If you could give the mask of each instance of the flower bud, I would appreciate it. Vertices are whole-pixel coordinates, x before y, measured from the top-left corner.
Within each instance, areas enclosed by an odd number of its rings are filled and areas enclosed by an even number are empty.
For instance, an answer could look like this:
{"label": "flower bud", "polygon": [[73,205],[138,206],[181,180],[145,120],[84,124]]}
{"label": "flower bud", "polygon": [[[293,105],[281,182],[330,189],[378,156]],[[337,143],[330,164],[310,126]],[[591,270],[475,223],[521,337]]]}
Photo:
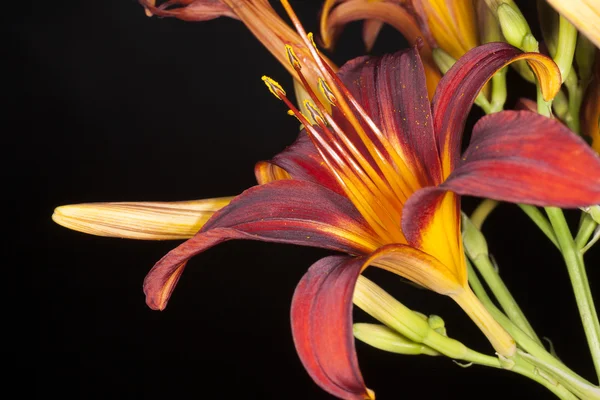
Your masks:
{"label": "flower bud", "polygon": [[481,232],[463,212],[462,215],[462,235],[465,252],[470,259],[474,260],[481,256],[488,257],[488,247],[485,238]]}
{"label": "flower bud", "polygon": [[444,336],[447,336],[444,320],[439,316],[437,315],[430,315],[428,319],[428,323],[431,329],[432,328],[433,329],[438,333]]}
{"label": "flower bud", "polygon": [[523,42],[527,35],[532,33],[524,17],[518,8],[513,4],[501,3],[496,10],[500,26],[503,34],[508,43],[525,51],[528,51],[523,48]]}
{"label": "flower bud", "polygon": [[433,356],[441,355],[440,353],[425,345],[418,343],[412,341],[383,325],[364,323],[355,323],[353,327],[354,336],[358,339],[378,349],[398,354],[413,355],[418,355],[423,354]]}

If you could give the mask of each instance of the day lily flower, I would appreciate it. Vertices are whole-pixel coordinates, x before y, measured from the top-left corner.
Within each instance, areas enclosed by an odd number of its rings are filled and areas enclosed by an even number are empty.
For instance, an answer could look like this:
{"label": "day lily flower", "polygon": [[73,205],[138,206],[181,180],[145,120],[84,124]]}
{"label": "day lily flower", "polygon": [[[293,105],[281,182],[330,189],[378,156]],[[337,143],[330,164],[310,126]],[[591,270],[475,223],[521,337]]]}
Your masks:
{"label": "day lily flower", "polygon": [[557,0],[547,0],[548,3],[560,14],[570,21],[575,27],[598,47],[600,48],[600,8],[596,0],[571,0],[567,1]]}
{"label": "day lily flower", "polygon": [[[248,239],[322,247],[348,254],[327,257],[312,265],[296,289],[292,307],[292,327],[297,350],[308,372],[321,387],[338,397],[350,399],[371,398],[359,370],[353,343],[351,309],[354,286],[359,275],[369,264],[380,267],[454,299],[480,327],[499,354],[510,357],[515,351],[514,342],[481,305],[468,286],[460,232],[460,195],[473,195],[507,201],[575,208],[600,202],[600,176],[588,171],[600,171],[600,160],[585,143],[557,121],[528,112],[505,111],[485,117],[475,126],[469,148],[460,156],[462,130],[470,107],[481,88],[497,70],[516,60],[528,60],[541,83],[544,95],[548,100],[559,90],[561,79],[556,65],[544,55],[524,53],[504,43],[492,43],[470,50],[440,81],[432,104],[428,100],[423,65],[416,48],[380,58],[363,57],[347,63],[336,76],[314,47],[294,15],[290,14],[320,74],[320,98],[306,82],[302,61],[291,46],[286,47],[288,60],[313,101],[306,101],[311,121],[290,102],[281,86],[265,77],[269,89],[288,106],[305,127],[296,143],[269,162],[260,162],[255,169],[259,185],[245,191],[216,213],[195,236],[159,259],[143,282],[148,304],[152,309],[164,309],[189,259],[219,243],[234,239]],[[333,106],[331,113],[319,99],[326,98]]]}
{"label": "day lily flower", "polygon": [[[322,247],[346,254],[326,257],[312,265],[299,284],[293,298],[291,315],[294,340],[301,360],[315,382],[331,394],[346,399],[373,398],[359,371],[352,332],[352,295],[359,275],[369,264],[387,270],[455,300],[482,330],[499,354],[509,358],[515,351],[514,341],[487,312],[469,288],[460,231],[460,194],[545,206],[582,207],[600,202],[600,158],[581,140],[559,122],[530,112],[505,111],[486,116],[475,125],[468,149],[460,156],[461,139],[466,117],[477,94],[494,73],[513,61],[527,60],[539,80],[544,98],[551,99],[560,88],[561,78],[555,63],[538,53],[524,53],[504,43],[492,43],[469,50],[440,80],[432,103],[428,100],[424,67],[416,48],[380,58],[361,57],[348,63],[336,74],[315,48],[285,1],[302,42],[298,44],[285,43],[282,52],[310,98],[305,102],[308,118],[287,98],[284,89],[268,78],[263,79],[275,96],[284,101],[305,127],[296,143],[270,161],[256,164],[258,185],[243,192],[214,214],[202,227],[199,232],[158,261],[143,281],[147,304],[154,309],[164,309],[189,259],[217,244],[234,239],[248,239]],[[317,94],[305,75],[305,59],[315,68],[321,94]],[[161,11],[147,1],[150,13]],[[308,52],[304,58],[297,56],[299,48]],[[331,109],[320,101],[326,98]],[[193,4],[182,0],[176,4]]]}

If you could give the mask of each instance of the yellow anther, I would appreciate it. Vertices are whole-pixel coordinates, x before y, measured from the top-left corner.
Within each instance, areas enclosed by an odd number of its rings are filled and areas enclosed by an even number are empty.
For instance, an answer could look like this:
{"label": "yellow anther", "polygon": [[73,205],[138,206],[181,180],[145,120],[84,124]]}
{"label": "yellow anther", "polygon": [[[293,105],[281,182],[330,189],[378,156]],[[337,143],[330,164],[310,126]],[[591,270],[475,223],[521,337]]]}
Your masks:
{"label": "yellow anther", "polygon": [[294,116],[301,124],[302,126],[302,122],[298,115],[292,110],[291,109],[287,111],[287,114],[291,116]]}
{"label": "yellow anther", "polygon": [[289,63],[291,64],[294,69],[298,71],[301,70],[301,66],[300,62],[293,49],[291,45],[285,45]]}
{"label": "yellow anther", "polygon": [[307,35],[308,39],[310,40],[312,44],[315,49],[315,50],[319,51],[316,44],[314,40],[314,36],[312,32],[308,32]]}
{"label": "yellow anther", "polygon": [[282,100],[282,96],[286,96],[286,93],[279,83],[267,76],[264,76],[261,78],[268,88],[271,93],[276,97],[281,100]]}
{"label": "yellow anther", "polygon": [[319,78],[319,85],[320,90],[324,96],[328,101],[330,103],[333,105],[337,104],[336,103],[336,99],[331,89],[325,81],[321,78]]}
{"label": "yellow anther", "polygon": [[325,124],[325,119],[321,113],[316,107],[310,100],[305,100],[303,104],[310,114],[311,117],[316,124]]}

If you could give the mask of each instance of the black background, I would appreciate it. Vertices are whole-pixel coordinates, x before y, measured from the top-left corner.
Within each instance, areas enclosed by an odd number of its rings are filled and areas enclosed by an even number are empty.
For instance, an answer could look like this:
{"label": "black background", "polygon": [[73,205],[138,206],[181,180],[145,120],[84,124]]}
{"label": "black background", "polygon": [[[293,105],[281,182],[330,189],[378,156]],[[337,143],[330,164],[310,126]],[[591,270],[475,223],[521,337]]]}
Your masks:
{"label": "black background", "polygon": [[[50,219],[53,208],[62,204],[98,201],[185,200],[237,194],[254,184],[253,163],[270,158],[295,139],[298,122],[286,115],[286,108],[268,92],[259,78],[266,73],[291,89],[291,81],[285,71],[239,22],[227,18],[201,23],[147,17],[135,0],[99,1],[21,3],[21,9],[9,17],[8,79],[5,149],[8,206],[4,209],[10,228],[5,243],[6,267],[5,330],[12,337],[4,342],[7,366],[13,373],[3,376],[7,384],[18,382],[21,394],[31,397],[154,399],[177,398],[329,399],[307,376],[294,351],[289,324],[289,306],[294,287],[309,266],[329,252],[293,246],[239,241],[222,244],[192,260],[165,312],[152,311],[145,306],[141,283],[150,266],[178,243],[132,241],[88,236],[56,226]],[[558,253],[516,206],[504,204],[489,219],[484,229],[504,279],[539,333],[552,339],[561,359],[590,380],[594,375],[566,272]],[[379,399],[471,397],[500,398],[554,398],[544,388],[512,373],[479,367],[462,369],[448,359],[393,355],[356,343],[365,382],[376,391]],[[422,312],[440,314],[446,321],[449,334],[476,349],[491,353],[488,343],[451,300],[404,284],[392,275],[371,270],[366,273],[410,307]],[[339,64],[363,53],[359,24],[353,24],[344,34],[332,59]],[[373,52],[379,54],[406,46],[401,35],[386,27]],[[316,30],[318,2],[292,1],[309,30]],[[509,107],[520,93],[532,96],[534,91],[511,72]],[[593,291],[599,278],[599,249],[592,249],[587,258]],[[465,210],[472,210],[476,199],[464,199]],[[482,114],[474,109],[471,123]],[[356,320],[370,320],[357,311]],[[568,214],[575,223],[578,213]]]}

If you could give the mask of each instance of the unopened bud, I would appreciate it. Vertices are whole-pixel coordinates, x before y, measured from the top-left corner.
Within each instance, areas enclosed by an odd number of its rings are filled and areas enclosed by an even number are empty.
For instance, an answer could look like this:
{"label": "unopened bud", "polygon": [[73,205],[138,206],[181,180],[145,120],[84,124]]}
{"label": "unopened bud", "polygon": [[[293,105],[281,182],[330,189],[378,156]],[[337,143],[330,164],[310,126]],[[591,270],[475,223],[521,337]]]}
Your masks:
{"label": "unopened bud", "polygon": [[516,5],[504,3],[498,6],[496,11],[501,29],[504,36],[508,43],[523,50],[522,46],[525,38],[531,32],[526,20]]}
{"label": "unopened bud", "polygon": [[463,212],[462,215],[462,235],[465,252],[471,260],[475,260],[481,256],[488,256],[488,247],[485,238],[481,232]]}
{"label": "unopened bud", "polygon": [[354,304],[379,321],[412,341],[420,343],[428,335],[430,328],[427,321],[423,319],[390,295],[374,283],[361,275],[358,280],[356,286],[353,300]]}
{"label": "unopened bud", "polygon": [[441,354],[426,345],[414,342],[399,334],[393,330],[383,325],[364,323],[356,323],[353,327],[354,336],[358,339],[378,349],[398,354],[413,355],[418,355],[423,354],[433,356]]}
{"label": "unopened bud", "polygon": [[447,336],[444,320],[439,316],[437,315],[430,315],[428,319],[428,323],[431,329],[432,328],[433,329],[438,333],[444,336]]}

